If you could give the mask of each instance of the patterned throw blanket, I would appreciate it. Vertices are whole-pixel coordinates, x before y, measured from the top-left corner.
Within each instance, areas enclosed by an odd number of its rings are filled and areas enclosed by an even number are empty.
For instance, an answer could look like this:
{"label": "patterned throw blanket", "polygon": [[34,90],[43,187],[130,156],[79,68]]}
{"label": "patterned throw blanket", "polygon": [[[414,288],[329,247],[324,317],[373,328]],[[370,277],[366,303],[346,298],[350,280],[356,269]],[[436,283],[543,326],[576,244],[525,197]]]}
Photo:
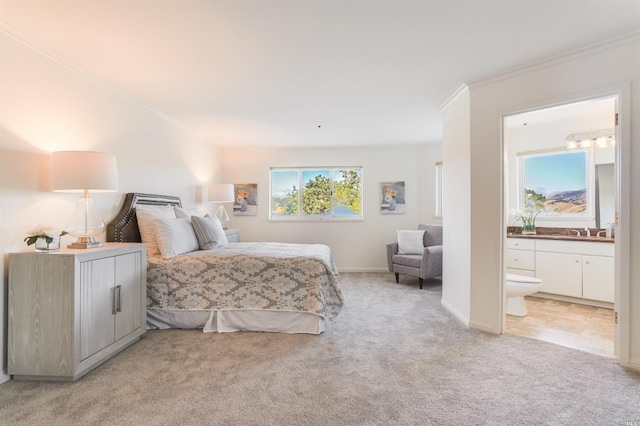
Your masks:
{"label": "patterned throw blanket", "polygon": [[336,277],[337,271],[328,246],[319,244],[250,243],[232,243],[223,248],[196,251],[168,259],[149,257],[147,276],[147,304],[149,308],[188,310],[229,310],[256,309],[314,313],[329,321],[338,315],[344,303],[344,298]]}

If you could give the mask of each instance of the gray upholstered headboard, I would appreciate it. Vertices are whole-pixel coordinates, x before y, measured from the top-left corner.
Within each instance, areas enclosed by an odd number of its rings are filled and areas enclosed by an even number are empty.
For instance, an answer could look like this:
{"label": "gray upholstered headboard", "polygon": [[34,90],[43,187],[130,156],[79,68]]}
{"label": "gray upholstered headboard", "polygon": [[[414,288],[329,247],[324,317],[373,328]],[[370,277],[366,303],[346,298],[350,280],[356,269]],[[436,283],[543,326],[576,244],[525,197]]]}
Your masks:
{"label": "gray upholstered headboard", "polygon": [[107,235],[106,240],[109,242],[141,242],[135,210],[136,204],[159,205],[170,205],[182,207],[180,197],[162,195],[135,193],[127,193],[122,207],[115,217],[107,226]]}

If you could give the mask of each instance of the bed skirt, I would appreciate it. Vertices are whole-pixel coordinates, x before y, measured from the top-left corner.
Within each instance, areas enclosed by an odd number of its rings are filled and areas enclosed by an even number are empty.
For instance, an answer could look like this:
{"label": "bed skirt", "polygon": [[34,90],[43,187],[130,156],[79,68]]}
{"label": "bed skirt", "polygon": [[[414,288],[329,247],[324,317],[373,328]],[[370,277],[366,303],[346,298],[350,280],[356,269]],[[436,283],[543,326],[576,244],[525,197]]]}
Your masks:
{"label": "bed skirt", "polygon": [[326,327],[324,318],[315,314],[303,312],[293,312],[270,310],[171,310],[152,308],[147,308],[147,329],[167,329],[172,328],[201,329],[205,332],[219,332],[254,331],[269,332],[319,334],[325,331]]}

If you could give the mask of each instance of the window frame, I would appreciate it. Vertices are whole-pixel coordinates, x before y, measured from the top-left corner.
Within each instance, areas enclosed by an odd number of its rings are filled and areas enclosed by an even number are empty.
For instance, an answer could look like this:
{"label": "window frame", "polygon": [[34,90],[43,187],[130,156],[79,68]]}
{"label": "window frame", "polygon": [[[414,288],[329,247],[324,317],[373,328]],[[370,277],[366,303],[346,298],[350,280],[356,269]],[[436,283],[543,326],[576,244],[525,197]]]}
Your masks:
{"label": "window frame", "polygon": [[443,190],[442,182],[443,170],[443,161],[435,162],[435,206],[434,217],[441,219],[443,218],[442,204]]}
{"label": "window frame", "polygon": [[[306,166],[302,167],[270,167],[269,172],[269,208],[268,221],[277,222],[332,222],[347,221],[351,222],[364,220],[364,171],[362,166]],[[303,171],[328,171],[329,176],[330,196],[330,208],[327,214],[306,215],[302,213],[302,207],[304,190]],[[341,170],[358,170],[360,178],[360,214],[350,215],[336,215],[334,211],[335,206],[334,197],[334,180],[335,172]],[[273,208],[273,171],[295,171],[298,175],[298,180],[296,185],[298,192],[298,214],[294,215],[274,215]]]}

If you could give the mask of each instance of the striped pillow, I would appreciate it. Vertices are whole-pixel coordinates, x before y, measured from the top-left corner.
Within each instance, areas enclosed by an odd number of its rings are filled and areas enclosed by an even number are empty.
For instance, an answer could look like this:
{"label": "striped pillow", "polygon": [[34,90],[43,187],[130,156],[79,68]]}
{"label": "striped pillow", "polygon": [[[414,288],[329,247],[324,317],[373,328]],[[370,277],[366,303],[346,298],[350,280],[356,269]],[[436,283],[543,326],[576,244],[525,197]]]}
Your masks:
{"label": "striped pillow", "polygon": [[160,254],[154,223],[155,219],[166,218],[175,218],[176,216],[173,207],[170,205],[150,205],[138,204],[136,207],[136,216],[142,242],[147,244],[147,252],[148,256],[154,256]]}
{"label": "striped pillow", "polygon": [[203,217],[195,216],[191,216],[191,222],[194,230],[201,250],[209,250],[225,246],[229,243],[228,242],[224,229],[219,219],[207,215]]}

